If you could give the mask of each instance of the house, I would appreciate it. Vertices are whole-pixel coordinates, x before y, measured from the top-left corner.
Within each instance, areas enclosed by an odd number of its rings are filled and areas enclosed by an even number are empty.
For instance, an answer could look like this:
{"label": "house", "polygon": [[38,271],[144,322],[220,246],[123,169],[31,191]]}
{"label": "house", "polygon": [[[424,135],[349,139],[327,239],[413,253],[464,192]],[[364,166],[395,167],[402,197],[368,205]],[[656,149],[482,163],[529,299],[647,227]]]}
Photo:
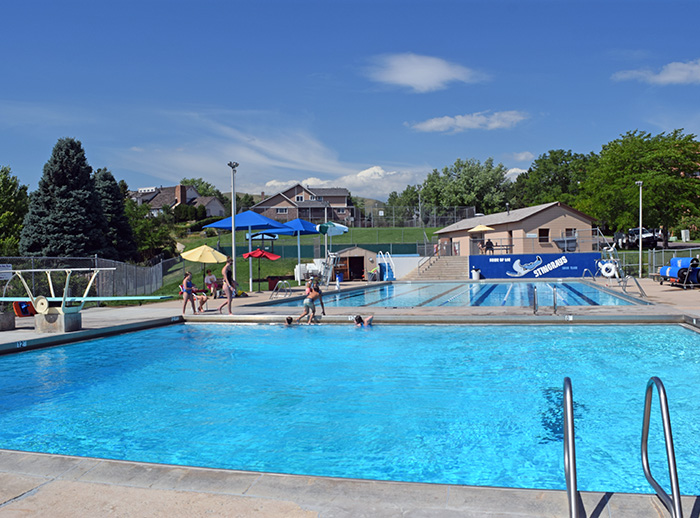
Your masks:
{"label": "house", "polygon": [[434,233],[439,237],[439,251],[440,255],[516,254],[540,254],[566,252],[590,252],[598,250],[597,229],[592,225],[597,219],[559,202],[552,202],[546,204],[487,215],[464,219]]}
{"label": "house", "polygon": [[332,220],[352,225],[355,218],[355,208],[352,203],[349,190],[342,188],[323,188],[303,186],[298,183],[293,186],[268,197],[261,193],[262,200],[250,209],[280,222],[290,221],[297,218],[301,218],[312,222],[319,223]]}
{"label": "house", "polygon": [[145,204],[149,205],[152,215],[156,216],[161,213],[166,206],[172,208],[184,203],[196,207],[202,205],[205,207],[207,217],[225,217],[225,209],[223,205],[216,197],[210,196],[206,196],[202,197],[193,186],[178,185],[171,187],[153,187],[141,188],[136,191],[130,191],[128,195],[132,200],[136,201],[138,205]]}

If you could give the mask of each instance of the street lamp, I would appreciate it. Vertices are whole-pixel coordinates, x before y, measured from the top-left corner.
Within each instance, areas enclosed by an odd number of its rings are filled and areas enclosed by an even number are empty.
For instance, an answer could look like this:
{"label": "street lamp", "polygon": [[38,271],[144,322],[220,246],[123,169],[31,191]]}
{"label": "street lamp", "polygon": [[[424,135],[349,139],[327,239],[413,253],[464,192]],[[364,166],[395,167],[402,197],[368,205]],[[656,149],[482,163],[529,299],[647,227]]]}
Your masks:
{"label": "street lamp", "polygon": [[636,181],[635,183],[639,188],[639,232],[638,236],[639,248],[639,278],[642,279],[642,189],[643,181]]}
{"label": "street lamp", "polygon": [[236,162],[232,162],[232,161],[227,164],[231,169],[231,209],[232,249],[231,255],[232,259],[232,271],[234,283],[236,280],[236,259],[235,236],[235,225],[236,203],[236,197],[234,178],[235,179],[236,168],[240,165]]}

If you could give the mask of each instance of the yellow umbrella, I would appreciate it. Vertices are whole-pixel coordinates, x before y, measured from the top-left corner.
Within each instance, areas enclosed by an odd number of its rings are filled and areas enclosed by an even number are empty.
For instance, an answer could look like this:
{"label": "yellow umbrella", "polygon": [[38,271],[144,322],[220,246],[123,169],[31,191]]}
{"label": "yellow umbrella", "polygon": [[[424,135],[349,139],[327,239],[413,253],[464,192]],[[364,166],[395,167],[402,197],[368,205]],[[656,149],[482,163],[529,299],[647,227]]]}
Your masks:
{"label": "yellow umbrella", "polygon": [[211,263],[221,263],[227,261],[227,256],[207,245],[203,245],[194,249],[181,253],[181,257],[192,262]]}
{"label": "yellow umbrella", "polygon": [[494,229],[485,225],[481,224],[467,231],[470,232],[478,232],[493,231]]}

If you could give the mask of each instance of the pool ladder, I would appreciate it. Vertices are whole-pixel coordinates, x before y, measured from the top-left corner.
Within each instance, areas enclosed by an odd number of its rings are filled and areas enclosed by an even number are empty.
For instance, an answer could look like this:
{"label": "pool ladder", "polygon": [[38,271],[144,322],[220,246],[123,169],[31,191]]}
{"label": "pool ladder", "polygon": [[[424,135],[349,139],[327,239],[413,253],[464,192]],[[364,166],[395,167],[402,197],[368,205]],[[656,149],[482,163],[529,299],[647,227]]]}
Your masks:
{"label": "pool ladder", "polygon": [[[661,501],[670,513],[672,518],[683,518],[674,447],[673,442],[668,402],[664,386],[659,377],[652,377],[647,384],[645,398],[641,448],[642,462],[644,473],[647,480],[654,489]],[[579,518],[580,498],[577,486],[574,422],[572,386],[570,378],[565,376],[563,395],[564,443],[564,462],[569,514],[570,518]],[[653,391],[654,386],[658,390],[667,457],[672,494],[669,496],[653,477],[650,470],[648,456],[648,439]]]}
{"label": "pool ladder", "polygon": [[[533,286],[533,295],[532,299],[533,305],[533,312],[536,316],[539,310],[538,293],[537,286]],[[557,290],[556,286],[552,286],[553,308],[553,312],[556,316],[557,312]]]}
{"label": "pool ladder", "polygon": [[270,299],[276,298],[277,296],[288,297],[292,295],[291,285],[290,285],[289,281],[285,280],[279,280],[275,286],[270,296]]}

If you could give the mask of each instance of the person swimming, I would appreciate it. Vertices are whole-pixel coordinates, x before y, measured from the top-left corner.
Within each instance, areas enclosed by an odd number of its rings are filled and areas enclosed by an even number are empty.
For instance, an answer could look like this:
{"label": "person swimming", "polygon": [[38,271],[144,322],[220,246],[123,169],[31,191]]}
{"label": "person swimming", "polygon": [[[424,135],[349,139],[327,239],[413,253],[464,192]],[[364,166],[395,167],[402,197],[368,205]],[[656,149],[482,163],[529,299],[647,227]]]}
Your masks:
{"label": "person swimming", "polygon": [[373,316],[370,316],[365,319],[363,319],[361,315],[355,315],[354,320],[356,327],[368,327],[372,326],[372,324]]}

